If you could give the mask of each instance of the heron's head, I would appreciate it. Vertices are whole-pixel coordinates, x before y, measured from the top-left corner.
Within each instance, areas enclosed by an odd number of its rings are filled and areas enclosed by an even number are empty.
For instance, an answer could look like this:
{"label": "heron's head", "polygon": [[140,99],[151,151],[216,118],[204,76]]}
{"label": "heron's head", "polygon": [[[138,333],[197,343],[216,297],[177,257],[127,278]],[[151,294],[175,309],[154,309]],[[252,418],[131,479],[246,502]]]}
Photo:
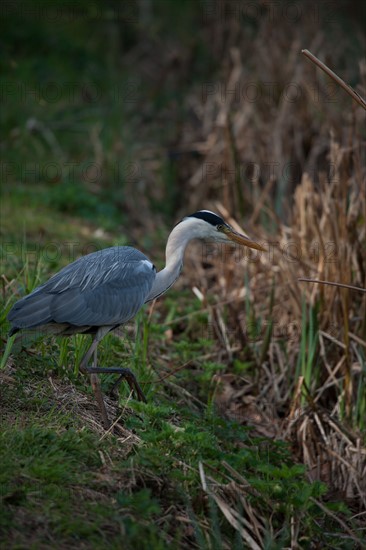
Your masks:
{"label": "heron's head", "polygon": [[201,210],[183,218],[182,222],[189,224],[190,230],[194,236],[194,237],[226,244],[234,243],[254,249],[265,251],[265,248],[255,241],[254,241],[247,236],[236,231],[218,215],[208,210]]}

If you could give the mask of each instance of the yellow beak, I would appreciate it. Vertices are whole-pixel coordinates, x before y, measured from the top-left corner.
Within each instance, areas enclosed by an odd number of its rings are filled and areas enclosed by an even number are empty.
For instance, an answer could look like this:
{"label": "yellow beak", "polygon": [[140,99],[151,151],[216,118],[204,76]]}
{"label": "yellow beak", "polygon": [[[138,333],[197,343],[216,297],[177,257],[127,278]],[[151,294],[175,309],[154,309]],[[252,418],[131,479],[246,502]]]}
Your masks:
{"label": "yellow beak", "polygon": [[230,240],[241,245],[254,249],[265,252],[266,250],[264,247],[255,241],[251,240],[248,236],[244,235],[241,234],[237,232],[230,227],[224,227],[222,230]]}

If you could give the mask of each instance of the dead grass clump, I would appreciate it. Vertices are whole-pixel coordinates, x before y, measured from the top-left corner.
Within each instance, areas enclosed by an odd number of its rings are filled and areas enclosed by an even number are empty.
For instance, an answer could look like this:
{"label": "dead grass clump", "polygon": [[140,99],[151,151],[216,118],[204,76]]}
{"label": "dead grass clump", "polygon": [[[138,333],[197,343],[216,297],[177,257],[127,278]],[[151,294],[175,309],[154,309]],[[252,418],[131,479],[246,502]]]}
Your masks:
{"label": "dead grass clump", "polygon": [[[29,379],[22,385],[22,391],[31,398],[33,395],[37,395],[37,399],[44,399],[46,404],[50,401],[50,387],[52,393],[51,400],[53,409],[57,415],[63,416],[65,425],[72,425],[75,418],[75,426],[85,427],[99,435],[102,441],[111,432],[122,442],[121,451],[127,457],[134,445],[139,443],[139,437],[126,428],[123,421],[130,412],[127,405],[121,411],[116,400],[104,395],[105,404],[110,417],[116,419],[107,433],[100,417],[98,408],[92,395],[88,396],[76,388],[74,384],[58,377],[48,376],[41,383],[34,379]],[[16,411],[17,422],[21,425],[29,424],[29,410],[24,410],[24,403],[22,395],[18,395],[13,391],[11,395],[11,405],[4,398],[3,409],[0,405],[0,411],[5,422],[6,415],[11,420],[14,414],[10,415],[9,410]],[[17,382],[13,374],[12,358],[10,358],[5,368],[0,372],[0,387],[9,388],[14,388]],[[52,419],[48,418],[45,413],[45,423],[53,423]]]}
{"label": "dead grass clump", "polygon": [[[250,298],[242,284],[242,266],[234,262],[224,268],[216,258],[218,295],[225,296],[228,287],[236,289],[237,300],[228,304],[230,322],[241,326],[244,334],[242,342],[253,350],[258,370],[250,381],[221,380],[226,389],[217,394],[217,406],[222,409],[226,407],[226,414],[254,427],[260,433],[274,436],[291,437],[302,461],[309,467],[312,476],[326,481],[364,508],[365,446],[358,429],[364,428],[365,388],[364,368],[366,301],[364,293],[349,289],[298,281],[302,276],[365,288],[366,251],[366,237],[364,219],[366,201],[361,182],[353,176],[345,177],[355,152],[340,147],[332,139],[330,150],[335,171],[329,181],[323,173],[317,186],[306,173],[295,192],[293,209],[289,225],[282,224],[277,235],[267,236],[269,252],[262,255],[258,261],[249,262]],[[314,424],[315,413],[305,408],[306,400],[304,392],[309,394],[314,405],[325,411],[321,416],[326,427],[322,430],[319,423]],[[250,299],[259,327],[255,337],[251,336],[251,322],[243,306],[244,299]],[[294,396],[299,397],[296,423],[290,409]],[[304,382],[302,388],[295,389],[299,379]],[[224,273],[230,273],[229,281],[222,278]],[[232,334],[231,327],[226,327],[227,334]],[[274,289],[271,294],[270,280]]]}
{"label": "dead grass clump", "polygon": [[311,480],[321,480],[327,483],[332,495],[353,504],[357,511],[360,507],[366,510],[366,450],[362,443],[361,437],[349,430],[333,416],[319,407],[293,410],[292,417],[289,421],[287,430],[291,440],[297,443],[297,448],[300,460],[308,466],[308,475]]}

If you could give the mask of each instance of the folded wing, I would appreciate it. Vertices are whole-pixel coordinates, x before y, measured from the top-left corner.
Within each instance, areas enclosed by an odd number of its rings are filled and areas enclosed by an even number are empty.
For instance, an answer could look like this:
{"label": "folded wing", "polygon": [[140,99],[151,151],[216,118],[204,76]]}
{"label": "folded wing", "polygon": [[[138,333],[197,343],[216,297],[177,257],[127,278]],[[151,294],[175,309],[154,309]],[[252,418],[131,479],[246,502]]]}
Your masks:
{"label": "folded wing", "polygon": [[30,294],[17,302],[9,312],[8,319],[13,323],[12,332],[16,332],[17,329],[30,328],[52,323],[65,323],[76,326],[105,326],[123,324],[133,317],[144,303],[151,290],[156,274],[154,266],[142,253],[131,247],[112,247],[82,257],[67,266]]}

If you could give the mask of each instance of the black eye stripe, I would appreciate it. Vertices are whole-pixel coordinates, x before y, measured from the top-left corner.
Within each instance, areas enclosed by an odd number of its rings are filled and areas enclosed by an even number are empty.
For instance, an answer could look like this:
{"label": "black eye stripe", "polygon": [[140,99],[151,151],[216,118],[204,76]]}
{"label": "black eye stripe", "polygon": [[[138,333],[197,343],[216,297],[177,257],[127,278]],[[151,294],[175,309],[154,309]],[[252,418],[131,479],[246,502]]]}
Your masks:
{"label": "black eye stripe", "polygon": [[198,211],[186,217],[194,217],[200,219],[201,219],[214,226],[222,225],[226,225],[223,219],[219,216],[211,212],[205,211]]}

